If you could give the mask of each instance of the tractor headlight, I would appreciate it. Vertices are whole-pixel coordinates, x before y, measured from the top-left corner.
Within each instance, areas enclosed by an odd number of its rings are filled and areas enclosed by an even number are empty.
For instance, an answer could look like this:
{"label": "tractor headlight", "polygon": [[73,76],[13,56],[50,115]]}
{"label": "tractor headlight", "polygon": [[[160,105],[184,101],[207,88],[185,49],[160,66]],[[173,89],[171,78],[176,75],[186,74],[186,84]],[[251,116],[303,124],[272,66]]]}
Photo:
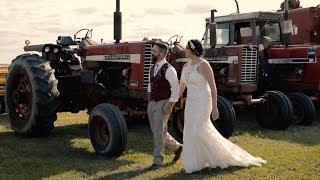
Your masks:
{"label": "tractor headlight", "polygon": [[59,49],[58,48],[54,48],[53,51],[54,53],[58,53]]}
{"label": "tractor headlight", "polygon": [[46,53],[50,51],[49,45],[48,47],[47,45],[44,49],[44,50]]}
{"label": "tractor headlight", "polygon": [[302,69],[298,69],[297,72],[298,75],[302,76],[303,74],[303,70]]}
{"label": "tractor headlight", "polygon": [[259,47],[259,51],[263,51],[264,49],[264,48],[263,44],[259,44],[258,49]]}

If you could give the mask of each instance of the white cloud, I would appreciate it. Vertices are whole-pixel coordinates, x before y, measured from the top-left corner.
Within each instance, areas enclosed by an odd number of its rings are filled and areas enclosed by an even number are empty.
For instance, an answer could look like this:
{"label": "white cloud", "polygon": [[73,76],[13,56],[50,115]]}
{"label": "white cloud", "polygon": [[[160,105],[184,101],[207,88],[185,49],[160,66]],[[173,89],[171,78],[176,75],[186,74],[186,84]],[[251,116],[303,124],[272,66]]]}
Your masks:
{"label": "white cloud", "polygon": [[171,15],[175,14],[174,11],[166,9],[153,8],[149,8],[151,9],[147,9],[145,12],[145,15]]}
{"label": "white cloud", "polygon": [[211,6],[208,4],[189,4],[185,7],[184,12],[186,14],[208,14],[212,8],[212,4]]}
{"label": "white cloud", "polygon": [[84,8],[74,9],[74,13],[75,12],[78,14],[86,14],[84,15],[92,14],[98,12],[99,9],[97,8],[91,7],[87,7],[89,8]]}
{"label": "white cloud", "polygon": [[[32,44],[49,43],[54,43],[58,35],[68,35],[72,36],[76,31],[82,28],[94,28],[93,36],[98,43],[101,37],[106,42],[113,42],[113,13],[115,10],[115,1],[103,0],[96,0],[86,1],[72,0],[64,1],[40,0],[29,2],[22,0],[0,0],[0,63],[6,62],[9,63],[12,58],[23,52],[24,40],[29,39]],[[122,0],[120,9],[122,13],[122,37],[123,41],[134,40],[142,40],[143,37],[156,38],[161,38],[166,41],[170,37],[175,34],[183,35],[183,41],[193,38],[201,38],[204,31],[204,19],[210,16],[210,10],[214,8],[218,10],[217,15],[224,15],[236,12],[235,0],[203,0],[199,1],[189,0],[162,0],[158,2],[147,0]],[[240,12],[246,12],[268,10],[278,10],[282,0],[269,0],[267,4],[264,0],[239,0]],[[302,6],[306,7],[310,6],[320,4],[320,0],[300,0]]]}

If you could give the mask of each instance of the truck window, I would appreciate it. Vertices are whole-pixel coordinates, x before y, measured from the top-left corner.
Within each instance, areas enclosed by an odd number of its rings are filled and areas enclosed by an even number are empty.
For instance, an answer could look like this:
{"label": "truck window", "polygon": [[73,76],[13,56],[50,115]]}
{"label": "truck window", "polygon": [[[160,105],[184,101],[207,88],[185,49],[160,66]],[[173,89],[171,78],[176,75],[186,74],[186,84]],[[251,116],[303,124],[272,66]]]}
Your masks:
{"label": "truck window", "polygon": [[[229,33],[230,23],[218,23],[217,26],[216,36],[217,40],[217,45],[227,45],[229,42]],[[204,48],[210,48],[210,29],[208,26],[207,28],[204,35],[203,40],[203,44]]]}
{"label": "truck window", "polygon": [[234,34],[235,38],[235,42],[238,44],[248,44],[252,43],[252,27],[250,22],[242,22],[240,23],[235,23],[235,30]]}
{"label": "truck window", "polygon": [[229,30],[230,24],[228,23],[221,23],[217,24],[217,33],[216,31],[217,37],[216,35],[217,39],[217,44],[220,45],[225,45],[229,43]]}
{"label": "truck window", "polygon": [[259,43],[261,43],[263,42],[263,38],[267,38],[272,42],[279,42],[281,41],[280,36],[281,32],[280,31],[280,25],[278,22],[262,21],[257,21],[256,24],[257,32],[256,30]]}

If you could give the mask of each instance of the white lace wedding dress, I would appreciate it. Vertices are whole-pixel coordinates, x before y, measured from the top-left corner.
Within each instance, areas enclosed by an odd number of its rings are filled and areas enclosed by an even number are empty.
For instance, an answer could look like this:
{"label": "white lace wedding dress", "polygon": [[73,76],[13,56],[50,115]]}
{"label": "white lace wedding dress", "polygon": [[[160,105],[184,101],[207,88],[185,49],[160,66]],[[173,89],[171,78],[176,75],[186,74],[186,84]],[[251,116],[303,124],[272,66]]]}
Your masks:
{"label": "white lace wedding dress", "polygon": [[[181,81],[187,86],[187,97],[184,115],[184,123],[183,144],[182,159],[185,170],[188,174],[197,171],[209,166],[212,168],[218,167],[225,168],[229,166],[239,166],[246,167],[251,165],[262,166],[260,165],[267,162],[259,157],[254,157],[238,146],[226,139],[215,129],[210,120],[210,116],[212,107],[211,90],[206,80],[202,74],[197,71],[197,65],[192,66],[189,62],[182,72]],[[205,61],[201,63],[209,63]]]}

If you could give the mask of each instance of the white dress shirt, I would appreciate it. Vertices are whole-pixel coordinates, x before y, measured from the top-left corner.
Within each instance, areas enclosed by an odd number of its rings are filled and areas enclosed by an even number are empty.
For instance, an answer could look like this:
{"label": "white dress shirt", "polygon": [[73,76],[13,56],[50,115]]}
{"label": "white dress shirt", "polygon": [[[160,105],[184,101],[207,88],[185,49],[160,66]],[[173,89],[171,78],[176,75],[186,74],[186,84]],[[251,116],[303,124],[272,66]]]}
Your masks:
{"label": "white dress shirt", "polygon": [[[166,69],[165,77],[168,81],[170,85],[171,95],[169,99],[170,102],[177,102],[179,98],[180,89],[179,84],[178,78],[177,77],[177,73],[174,67],[170,66]],[[155,64],[154,75],[156,75],[163,65],[167,62],[166,59],[162,59],[164,60],[159,61]],[[150,93],[151,91],[151,83],[150,78],[151,68],[149,74],[148,92]]]}

